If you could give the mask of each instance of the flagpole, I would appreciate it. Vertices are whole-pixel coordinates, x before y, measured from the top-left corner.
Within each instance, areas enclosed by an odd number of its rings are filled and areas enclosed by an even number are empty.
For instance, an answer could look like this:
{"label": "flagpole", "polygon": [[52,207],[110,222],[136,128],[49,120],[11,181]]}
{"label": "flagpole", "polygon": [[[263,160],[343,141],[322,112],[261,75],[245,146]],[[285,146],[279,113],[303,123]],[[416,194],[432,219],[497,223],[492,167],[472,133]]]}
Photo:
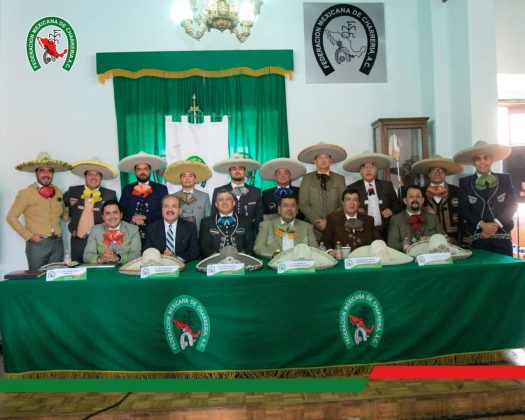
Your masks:
{"label": "flagpole", "polygon": [[389,156],[394,159],[395,159],[396,163],[398,180],[398,186],[399,190],[398,193],[401,200],[402,198],[402,192],[403,182],[400,173],[400,167],[399,162],[400,150],[396,134],[392,134],[389,139]]}

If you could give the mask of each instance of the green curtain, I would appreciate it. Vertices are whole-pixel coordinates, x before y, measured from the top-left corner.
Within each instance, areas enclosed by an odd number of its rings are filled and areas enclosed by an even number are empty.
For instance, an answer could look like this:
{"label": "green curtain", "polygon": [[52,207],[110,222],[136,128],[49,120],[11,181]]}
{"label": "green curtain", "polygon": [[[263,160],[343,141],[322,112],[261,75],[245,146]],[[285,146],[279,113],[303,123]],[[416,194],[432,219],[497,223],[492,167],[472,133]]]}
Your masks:
{"label": "green curtain", "polygon": [[[270,74],[258,77],[242,75],[219,78],[206,78],[195,76],[182,79],[170,79],[151,77],[132,79],[121,77],[114,77],[114,91],[118,133],[119,159],[142,150],[149,153],[165,156],[165,115],[172,115],[174,120],[179,120],[180,115],[187,115],[194,93],[202,113],[198,115],[197,121],[202,123],[203,115],[211,115],[213,121],[220,120],[224,114],[229,116],[229,153],[242,152],[262,162],[278,157],[289,157],[289,153],[285,88],[284,77],[276,74]],[[270,188],[274,183],[262,179],[257,171],[254,184],[261,188]],[[123,186],[135,180],[134,175],[121,173],[121,182]]]}

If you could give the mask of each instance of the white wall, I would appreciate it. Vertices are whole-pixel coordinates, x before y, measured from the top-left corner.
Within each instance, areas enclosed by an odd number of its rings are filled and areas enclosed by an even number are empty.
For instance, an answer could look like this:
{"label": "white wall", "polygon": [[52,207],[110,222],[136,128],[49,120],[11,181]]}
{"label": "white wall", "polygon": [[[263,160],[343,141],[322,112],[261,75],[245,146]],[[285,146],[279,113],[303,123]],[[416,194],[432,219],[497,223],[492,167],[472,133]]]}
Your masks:
{"label": "white wall", "polygon": [[[118,161],[117,142],[112,83],[99,84],[95,72],[95,56],[96,52],[233,49],[294,49],[295,78],[287,83],[287,97],[290,152],[293,157],[306,146],[321,141],[337,143],[345,148],[350,155],[373,149],[371,122],[381,117],[429,116],[434,121],[438,152],[449,155],[472,142],[473,120],[486,119],[486,110],[494,106],[490,98],[496,82],[487,71],[477,72],[468,65],[482,54],[495,63],[494,52],[486,51],[471,37],[484,27],[475,17],[479,15],[484,19],[491,16],[492,0],[455,0],[443,3],[439,0],[384,0],[387,58],[387,83],[367,84],[305,84],[303,2],[299,0],[265,0],[261,14],[248,41],[242,45],[229,33],[210,32],[199,41],[192,39],[170,20],[169,10],[172,0],[135,1],[1,0],[0,7],[0,134],[4,159],[1,170],[0,196],[3,204],[0,215],[3,220],[18,190],[33,182],[33,176],[13,170],[16,163],[34,158],[39,151],[46,150],[54,157],[72,162],[97,156],[116,167]],[[26,57],[25,42],[30,26],[44,16],[58,16],[68,21],[76,32],[78,47],[77,59],[71,72],[64,72],[57,64],[33,73]],[[26,266],[23,241],[3,222],[0,229],[0,274]],[[71,174],[58,174],[54,182],[64,189],[83,180]],[[485,91],[489,94],[472,94],[472,89]],[[118,190],[118,179],[108,185]],[[459,46],[468,48],[465,56]],[[454,33],[461,37],[461,41],[453,38]],[[469,42],[476,44],[469,49]]]}

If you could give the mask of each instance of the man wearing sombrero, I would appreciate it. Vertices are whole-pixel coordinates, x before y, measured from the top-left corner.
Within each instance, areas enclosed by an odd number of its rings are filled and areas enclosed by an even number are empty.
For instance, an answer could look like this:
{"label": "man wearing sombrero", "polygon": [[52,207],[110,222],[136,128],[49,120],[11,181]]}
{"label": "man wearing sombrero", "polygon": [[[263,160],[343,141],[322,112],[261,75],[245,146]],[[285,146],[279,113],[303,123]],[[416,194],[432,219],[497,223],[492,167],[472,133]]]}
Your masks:
{"label": "man wearing sombrero", "polygon": [[102,179],[111,179],[116,177],[116,171],[111,166],[100,161],[95,157],[90,160],[86,160],[78,161],[72,164],[72,171],[74,174],[84,178],[84,185],[71,186],[64,195],[64,201],[66,208],[66,213],[65,218],[69,220],[68,228],[71,235],[71,258],[75,261],[82,261],[83,256],[87,241],[87,237],[92,226],[103,222],[101,209],[104,202],[108,200],[117,200],[117,195],[115,191],[101,186]]}
{"label": "man wearing sombrero", "polygon": [[448,237],[448,240],[455,244],[459,245],[463,242],[462,221],[459,209],[459,188],[446,182],[446,176],[458,174],[463,171],[463,165],[437,155],[416,162],[411,166],[414,173],[421,174],[429,177],[429,184],[422,190],[426,199],[426,210],[427,210],[437,215]]}
{"label": "man wearing sombrero", "polygon": [[[306,169],[305,165],[295,159],[287,158],[275,158],[263,164],[260,169],[260,174],[263,179],[271,180],[278,182],[275,187],[264,190],[262,194],[262,198],[264,211],[264,219],[278,217],[278,204],[280,197],[293,195],[299,198],[299,187],[291,186],[291,181],[300,178],[306,173]],[[300,211],[297,216],[300,220],[305,218]]]}
{"label": "man wearing sombrero", "polygon": [[471,243],[473,247],[512,256],[513,254],[511,232],[514,226],[513,219],[517,206],[517,202],[510,175],[491,172],[492,163],[509,157],[512,150],[510,146],[495,144],[489,144],[483,141],[478,141],[471,147],[454,154],[454,162],[473,165],[476,170],[475,174],[460,179],[460,194],[459,199],[460,211],[464,221],[466,231],[470,236]]}
{"label": "man wearing sombrero", "polygon": [[142,239],[144,236],[144,227],[149,223],[161,219],[161,198],[168,193],[167,186],[149,180],[151,172],[158,170],[166,166],[166,161],[162,158],[142,151],[136,154],[128,156],[120,161],[118,165],[120,171],[131,173],[135,173],[137,181],[127,185],[123,189],[119,204],[123,208],[124,212],[123,220],[138,226],[140,230]]}
{"label": "man wearing sombrero", "polygon": [[391,162],[390,157],[385,154],[366,151],[351,157],[343,163],[343,169],[350,172],[359,172],[363,179],[350,184],[347,188],[357,189],[361,197],[361,208],[360,212],[368,215],[374,218],[374,225],[385,240],[387,236],[388,224],[391,216],[402,211],[403,207],[399,197],[397,195],[391,181],[381,180],[377,179],[377,174],[379,169],[389,169]]}
{"label": "man wearing sombrero", "polygon": [[[225,190],[232,191],[235,199],[235,206],[234,210],[237,215],[248,218],[252,223],[254,227],[254,232],[258,231],[259,225],[263,218],[263,207],[260,189],[245,183],[246,173],[254,171],[261,166],[260,162],[248,158],[244,158],[241,154],[235,153],[229,159],[218,162],[213,166],[214,170],[220,173],[229,173],[232,182],[216,188],[213,193],[212,202],[215,203],[218,191]],[[213,216],[217,214],[217,208],[213,206],[211,214]]]}
{"label": "man wearing sombrero", "polygon": [[200,228],[201,220],[211,214],[211,203],[208,193],[196,189],[195,185],[208,180],[212,175],[210,168],[203,163],[193,160],[186,160],[172,163],[167,168],[164,174],[165,179],[172,184],[180,184],[182,188],[174,193],[181,200],[181,219],[195,223],[198,232]]}
{"label": "man wearing sombrero", "polygon": [[[24,162],[17,165],[16,169],[21,171],[34,173],[37,181],[24,189],[19,191],[7,215],[6,220],[11,226],[26,242],[26,253],[29,269],[37,269],[46,264],[63,261],[63,251],[62,230],[60,221],[64,211],[63,192],[52,184],[54,173],[71,170],[71,166],[66,162],[52,159],[48,153],[40,153],[35,160]],[[20,222],[19,217],[24,214],[25,226]]]}
{"label": "man wearing sombrero", "polygon": [[316,170],[304,175],[301,183],[299,195],[299,207],[308,222],[314,225],[314,230],[317,240],[321,239],[322,233],[326,227],[326,217],[331,213],[342,209],[341,204],[341,198],[346,186],[345,177],[330,170],[331,164],[343,161],[347,155],[344,149],[337,145],[331,144],[320,143],[309,147],[301,151],[298,156],[299,160],[306,163],[312,163],[316,165]]}

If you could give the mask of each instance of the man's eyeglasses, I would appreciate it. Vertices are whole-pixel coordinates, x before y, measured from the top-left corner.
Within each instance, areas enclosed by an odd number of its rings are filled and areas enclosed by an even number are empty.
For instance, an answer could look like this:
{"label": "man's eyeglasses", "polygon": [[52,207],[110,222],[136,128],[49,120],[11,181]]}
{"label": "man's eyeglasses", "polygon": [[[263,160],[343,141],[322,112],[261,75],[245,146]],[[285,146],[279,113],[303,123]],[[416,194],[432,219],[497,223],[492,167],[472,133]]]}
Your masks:
{"label": "man's eyeglasses", "polygon": [[362,168],[367,169],[371,169],[376,167],[375,163],[370,163],[372,164],[363,164],[359,167]]}
{"label": "man's eyeglasses", "polygon": [[432,168],[431,172],[435,174],[439,174],[446,173],[446,170],[443,168]]}

